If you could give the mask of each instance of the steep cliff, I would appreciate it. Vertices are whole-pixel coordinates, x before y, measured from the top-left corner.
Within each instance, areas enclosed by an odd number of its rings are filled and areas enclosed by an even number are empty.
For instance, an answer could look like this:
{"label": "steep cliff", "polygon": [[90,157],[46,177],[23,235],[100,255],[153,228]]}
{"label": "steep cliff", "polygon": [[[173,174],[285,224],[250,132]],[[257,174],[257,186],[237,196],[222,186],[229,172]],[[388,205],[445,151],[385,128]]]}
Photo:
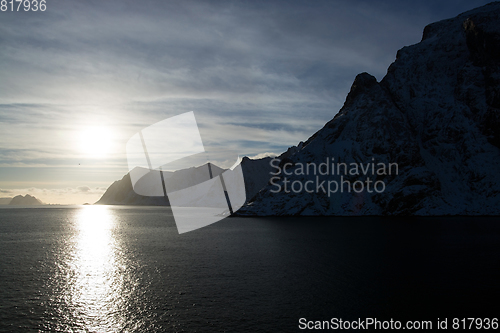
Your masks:
{"label": "steep cliff", "polygon": [[[425,27],[421,43],[398,50],[396,59],[381,82],[365,72],[357,76],[342,108],[334,118],[305,142],[283,154],[274,162],[274,178],[254,199],[239,211],[239,215],[387,215],[500,214],[500,103],[500,3],[496,2],[462,14],[454,18],[431,24]],[[326,162],[330,167],[328,174],[321,174],[312,167]],[[378,190],[373,189],[374,182],[378,182]],[[309,164],[309,175],[304,171]],[[371,183],[371,194],[367,187]],[[332,174],[332,169],[339,172]]]}

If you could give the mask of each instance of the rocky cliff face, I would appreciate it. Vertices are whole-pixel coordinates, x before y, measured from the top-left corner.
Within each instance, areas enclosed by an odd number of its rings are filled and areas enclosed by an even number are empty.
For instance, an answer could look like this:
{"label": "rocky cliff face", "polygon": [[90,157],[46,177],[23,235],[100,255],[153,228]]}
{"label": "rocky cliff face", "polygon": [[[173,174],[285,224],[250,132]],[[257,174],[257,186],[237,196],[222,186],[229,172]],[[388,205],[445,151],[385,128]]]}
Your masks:
{"label": "rocky cliff face", "polygon": [[[462,14],[457,17],[432,24],[425,28],[421,43],[398,50],[396,59],[381,82],[365,72],[357,76],[342,108],[336,116],[309,139],[286,152],[275,161],[275,178],[237,213],[244,215],[385,215],[500,214],[500,94],[500,3],[496,2]],[[327,158],[331,169],[337,167],[331,163],[345,163],[348,169],[341,173],[323,175],[311,168],[308,175],[303,170],[305,166],[325,162]],[[384,191],[367,191],[367,183],[381,181],[384,185]],[[335,192],[317,186],[323,181],[333,189],[336,182],[343,185]],[[357,190],[363,183],[364,191],[357,192],[348,188],[346,181],[353,183],[358,181]],[[391,174],[379,169],[392,163],[398,166]],[[369,172],[351,171],[354,164],[362,167],[368,165]],[[295,181],[295,191],[289,188]],[[310,186],[306,191],[305,184],[309,181]],[[382,190],[382,183],[378,183],[378,190]],[[288,194],[283,188],[288,185]]]}

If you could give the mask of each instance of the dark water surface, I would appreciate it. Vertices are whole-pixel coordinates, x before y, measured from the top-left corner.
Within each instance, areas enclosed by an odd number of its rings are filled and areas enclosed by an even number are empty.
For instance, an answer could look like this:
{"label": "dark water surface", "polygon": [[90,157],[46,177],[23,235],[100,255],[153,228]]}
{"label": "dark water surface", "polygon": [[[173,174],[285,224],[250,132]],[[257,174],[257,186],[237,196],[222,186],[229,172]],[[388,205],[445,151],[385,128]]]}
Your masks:
{"label": "dark water surface", "polygon": [[419,320],[449,317],[500,317],[500,219],[496,218],[341,218],[228,218],[211,226],[179,235],[168,208],[129,208],[88,206],[75,208],[0,209],[0,332],[178,332],[297,332],[299,317],[310,320],[351,319],[370,317]]}

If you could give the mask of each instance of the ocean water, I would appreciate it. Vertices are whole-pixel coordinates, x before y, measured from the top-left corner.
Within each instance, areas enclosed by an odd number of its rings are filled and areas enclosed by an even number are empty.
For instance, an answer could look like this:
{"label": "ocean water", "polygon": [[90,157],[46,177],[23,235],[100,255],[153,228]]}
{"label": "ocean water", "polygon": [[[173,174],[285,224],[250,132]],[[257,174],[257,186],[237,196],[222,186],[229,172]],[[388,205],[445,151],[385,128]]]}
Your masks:
{"label": "ocean water", "polygon": [[341,217],[319,218],[229,218],[199,230],[178,235],[170,209],[164,207],[154,208],[96,206],[0,209],[0,332],[299,332],[299,319],[319,320],[364,318],[426,320],[459,317],[499,317],[500,287],[500,219],[486,217],[410,218]]}

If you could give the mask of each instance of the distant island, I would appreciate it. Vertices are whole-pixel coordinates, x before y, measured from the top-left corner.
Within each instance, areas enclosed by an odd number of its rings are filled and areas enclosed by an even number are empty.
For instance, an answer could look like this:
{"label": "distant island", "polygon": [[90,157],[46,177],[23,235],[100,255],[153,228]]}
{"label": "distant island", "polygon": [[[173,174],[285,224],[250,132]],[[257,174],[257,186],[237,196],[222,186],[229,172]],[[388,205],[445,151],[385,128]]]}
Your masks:
{"label": "distant island", "polygon": [[26,196],[19,195],[12,198],[9,197],[5,198],[0,198],[0,205],[7,205],[28,206],[43,205],[45,204],[35,197],[28,194],[24,195]]}

